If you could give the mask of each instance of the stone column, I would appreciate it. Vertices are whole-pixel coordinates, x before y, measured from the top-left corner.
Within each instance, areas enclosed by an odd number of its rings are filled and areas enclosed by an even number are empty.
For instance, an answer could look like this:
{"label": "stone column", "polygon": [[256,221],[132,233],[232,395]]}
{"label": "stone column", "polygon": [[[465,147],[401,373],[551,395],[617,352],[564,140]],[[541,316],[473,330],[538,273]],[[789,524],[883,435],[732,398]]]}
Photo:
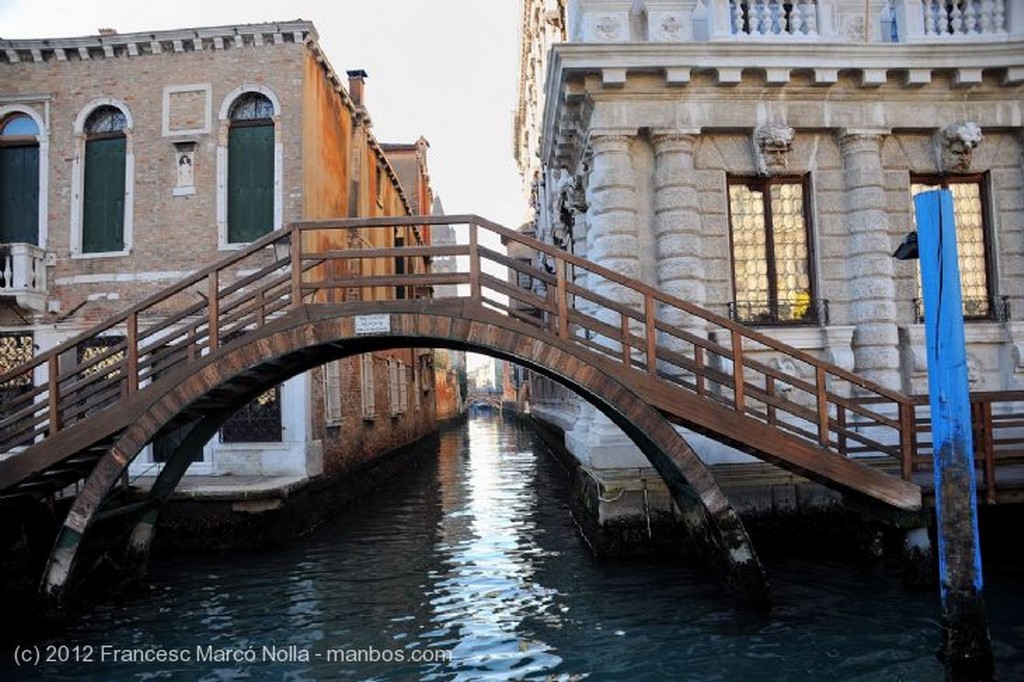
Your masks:
{"label": "stone column", "polygon": [[[656,241],[658,288],[664,292],[702,307],[706,305],[705,272],[698,193],[694,168],[694,150],[696,136],[691,134],[669,133],[655,135],[652,139],[655,157],[654,230]],[[659,315],[665,322],[684,327],[696,333],[703,333],[704,321],[685,314],[677,309],[668,308]]]}
{"label": "stone column", "polygon": [[[628,277],[639,278],[641,270],[638,245],[639,237],[637,216],[636,178],[630,154],[631,136],[616,134],[593,134],[590,140],[592,155],[591,171],[587,188],[587,230],[586,243],[589,260]],[[606,417],[591,406],[583,406],[573,434],[579,439],[576,445],[586,452],[585,460],[595,469],[648,467],[648,462],[636,446]],[[641,295],[592,274],[587,276],[587,285],[590,290],[611,300],[639,309],[643,303]],[[619,312],[598,306],[590,312],[603,322],[617,327],[621,324]],[[620,349],[618,343],[603,340],[611,353],[617,354]]]}
{"label": "stone column", "polygon": [[881,156],[881,146],[885,132],[843,130],[838,137],[844,166],[845,218],[848,236],[849,317],[855,328],[853,336],[854,372],[889,388],[900,390],[900,373],[893,259]]}
{"label": "stone column", "polygon": [[[592,169],[587,190],[587,213],[588,235],[587,244],[590,260],[627,277],[639,278],[641,270],[638,248],[639,236],[637,221],[636,180],[629,151],[631,137],[624,135],[594,135],[589,142],[593,152]],[[640,295],[602,278],[591,276],[589,283],[595,293],[624,304],[638,308],[643,304]],[[601,321],[614,325],[619,325],[619,314],[607,309],[598,309],[597,316]]]}

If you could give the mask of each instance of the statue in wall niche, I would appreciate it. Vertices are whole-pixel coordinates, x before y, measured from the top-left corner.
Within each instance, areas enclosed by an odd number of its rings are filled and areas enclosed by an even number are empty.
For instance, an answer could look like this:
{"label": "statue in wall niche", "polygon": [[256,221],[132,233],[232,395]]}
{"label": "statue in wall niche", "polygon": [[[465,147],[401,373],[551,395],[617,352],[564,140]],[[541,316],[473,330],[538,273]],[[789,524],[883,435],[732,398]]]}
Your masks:
{"label": "statue in wall niche", "polygon": [[572,244],[574,227],[587,210],[585,195],[580,179],[563,168],[558,179],[554,195],[552,215],[553,219],[552,242],[561,249],[570,249]]}
{"label": "statue in wall niche", "polygon": [[971,167],[973,152],[983,140],[982,130],[977,123],[968,121],[949,124],[935,135],[937,160],[940,173],[964,173],[969,171]]}
{"label": "statue in wall niche", "polygon": [[788,156],[795,136],[795,128],[782,124],[768,124],[755,128],[753,135],[753,147],[755,167],[760,175],[770,175],[786,172],[788,168]]}

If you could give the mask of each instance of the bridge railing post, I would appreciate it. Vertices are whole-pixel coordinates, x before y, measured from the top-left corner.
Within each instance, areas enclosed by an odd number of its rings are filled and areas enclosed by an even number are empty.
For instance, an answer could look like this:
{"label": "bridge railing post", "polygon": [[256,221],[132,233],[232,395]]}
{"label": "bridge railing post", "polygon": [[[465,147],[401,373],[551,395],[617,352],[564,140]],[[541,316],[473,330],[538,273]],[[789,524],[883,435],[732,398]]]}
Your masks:
{"label": "bridge railing post", "polygon": [[560,338],[568,338],[569,334],[568,319],[568,300],[566,278],[566,264],[564,260],[559,258],[555,264],[556,270],[557,308],[558,321],[557,334]]}
{"label": "bridge railing post", "polygon": [[911,480],[913,469],[913,461],[915,446],[915,437],[916,423],[915,406],[909,402],[899,402],[900,441],[901,475],[904,480]]}
{"label": "bridge railing post", "polygon": [[827,386],[826,373],[824,367],[818,366],[816,369],[816,393],[818,428],[818,441],[821,446],[827,448],[829,445],[830,429],[829,424],[829,406],[827,392]]}
{"label": "bridge railing post", "polygon": [[472,300],[479,304],[481,300],[481,268],[478,238],[478,224],[470,221],[469,226],[469,258],[470,280],[470,295]]}
{"label": "bridge railing post", "polygon": [[302,231],[297,229],[294,226],[290,228],[290,261],[291,283],[291,307],[296,308],[302,306]]}
{"label": "bridge railing post", "polygon": [[218,272],[215,268],[209,274],[207,279],[208,289],[208,345],[211,352],[216,350],[219,345],[219,295]]}
{"label": "bridge railing post", "polygon": [[139,344],[138,331],[138,312],[133,312],[127,317],[126,352],[126,369],[127,391],[129,394],[134,393],[138,390],[138,362],[139,358],[138,351]]}
{"label": "bridge railing post", "polygon": [[646,292],[644,298],[644,316],[646,348],[646,358],[648,373],[653,376],[657,374],[657,359],[656,355],[657,351],[656,326],[656,304],[654,298],[650,292]]}
{"label": "bridge railing post", "polygon": [[736,411],[742,414],[745,413],[745,394],[744,371],[743,351],[742,347],[743,337],[739,330],[733,329],[731,332],[731,345],[733,368],[734,398],[735,407]]}
{"label": "bridge railing post", "polygon": [[59,407],[60,398],[59,391],[59,365],[60,355],[54,354],[48,359],[48,408],[49,436],[56,434],[61,428],[61,423]]}

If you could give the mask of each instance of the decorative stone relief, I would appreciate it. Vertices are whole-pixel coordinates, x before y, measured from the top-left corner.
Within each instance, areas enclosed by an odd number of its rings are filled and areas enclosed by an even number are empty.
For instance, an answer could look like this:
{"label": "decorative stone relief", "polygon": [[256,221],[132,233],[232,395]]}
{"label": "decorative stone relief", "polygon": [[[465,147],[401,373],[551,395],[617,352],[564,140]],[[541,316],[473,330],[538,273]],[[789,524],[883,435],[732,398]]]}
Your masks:
{"label": "decorative stone relief", "polygon": [[[634,0],[588,0],[572,4],[567,8],[571,23],[576,15],[580,17],[581,37],[584,42],[608,43],[613,42],[627,42],[631,41],[631,17],[634,13]],[[572,10],[572,5],[576,6],[576,10]]]}
{"label": "decorative stone relief", "polygon": [[554,244],[564,249],[572,243],[573,237],[573,228],[586,212],[587,206],[583,184],[580,178],[563,168],[557,181],[556,188],[552,201],[552,215],[553,219],[552,238]]}
{"label": "decorative stone relief", "polygon": [[596,27],[596,36],[600,41],[612,42],[622,40],[622,22],[617,18],[610,15],[606,15],[597,20]]}
{"label": "decorative stone relief", "polygon": [[694,14],[698,4],[697,0],[645,0],[644,5],[648,15],[649,39],[653,42],[686,42],[694,39]]}
{"label": "decorative stone relief", "polygon": [[788,168],[788,154],[795,136],[794,128],[781,124],[768,124],[755,129],[753,135],[753,150],[755,167],[760,175],[771,175],[786,172]]}
{"label": "decorative stone relief", "polygon": [[979,124],[968,121],[949,124],[938,132],[935,137],[935,144],[938,166],[941,173],[964,173],[970,170],[974,150],[979,146],[983,139],[982,131]]}
{"label": "decorative stone relief", "polygon": [[973,390],[977,388],[982,377],[983,377],[985,370],[984,364],[980,361],[978,357],[971,353],[967,353],[966,361],[968,378],[969,389]]}

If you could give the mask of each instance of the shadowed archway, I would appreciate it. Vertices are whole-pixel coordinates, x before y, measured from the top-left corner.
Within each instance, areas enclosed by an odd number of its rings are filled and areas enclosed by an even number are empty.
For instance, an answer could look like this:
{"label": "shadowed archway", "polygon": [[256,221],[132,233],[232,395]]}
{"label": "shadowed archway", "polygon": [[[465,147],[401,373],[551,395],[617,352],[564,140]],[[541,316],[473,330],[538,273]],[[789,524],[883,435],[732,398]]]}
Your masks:
{"label": "shadowed archway", "polygon": [[232,411],[203,405],[208,396],[245,378],[246,391],[236,393],[238,405],[265,388],[329,360],[380,349],[406,347],[447,347],[482,353],[520,364],[557,380],[593,404],[629,435],[665,482],[682,513],[692,537],[710,546],[723,565],[742,599],[762,602],[767,596],[767,582],[742,523],[710,472],[668,421],[611,372],[599,355],[579,356],[570,345],[492,311],[460,301],[425,301],[387,305],[388,330],[370,335],[355,335],[355,318],[367,314],[382,314],[379,304],[305,305],[162,378],[138,394],[148,396],[137,417],[127,424],[89,476],[63,524],[44,573],[41,589],[50,600],[59,600],[70,579],[80,544],[108,492],[132,461],[155,436],[173,426],[181,414],[189,414],[189,432],[171,458],[153,491],[156,497],[144,512],[131,541],[134,551],[146,552],[160,505],[181,478],[190,449],[214,433]]}

